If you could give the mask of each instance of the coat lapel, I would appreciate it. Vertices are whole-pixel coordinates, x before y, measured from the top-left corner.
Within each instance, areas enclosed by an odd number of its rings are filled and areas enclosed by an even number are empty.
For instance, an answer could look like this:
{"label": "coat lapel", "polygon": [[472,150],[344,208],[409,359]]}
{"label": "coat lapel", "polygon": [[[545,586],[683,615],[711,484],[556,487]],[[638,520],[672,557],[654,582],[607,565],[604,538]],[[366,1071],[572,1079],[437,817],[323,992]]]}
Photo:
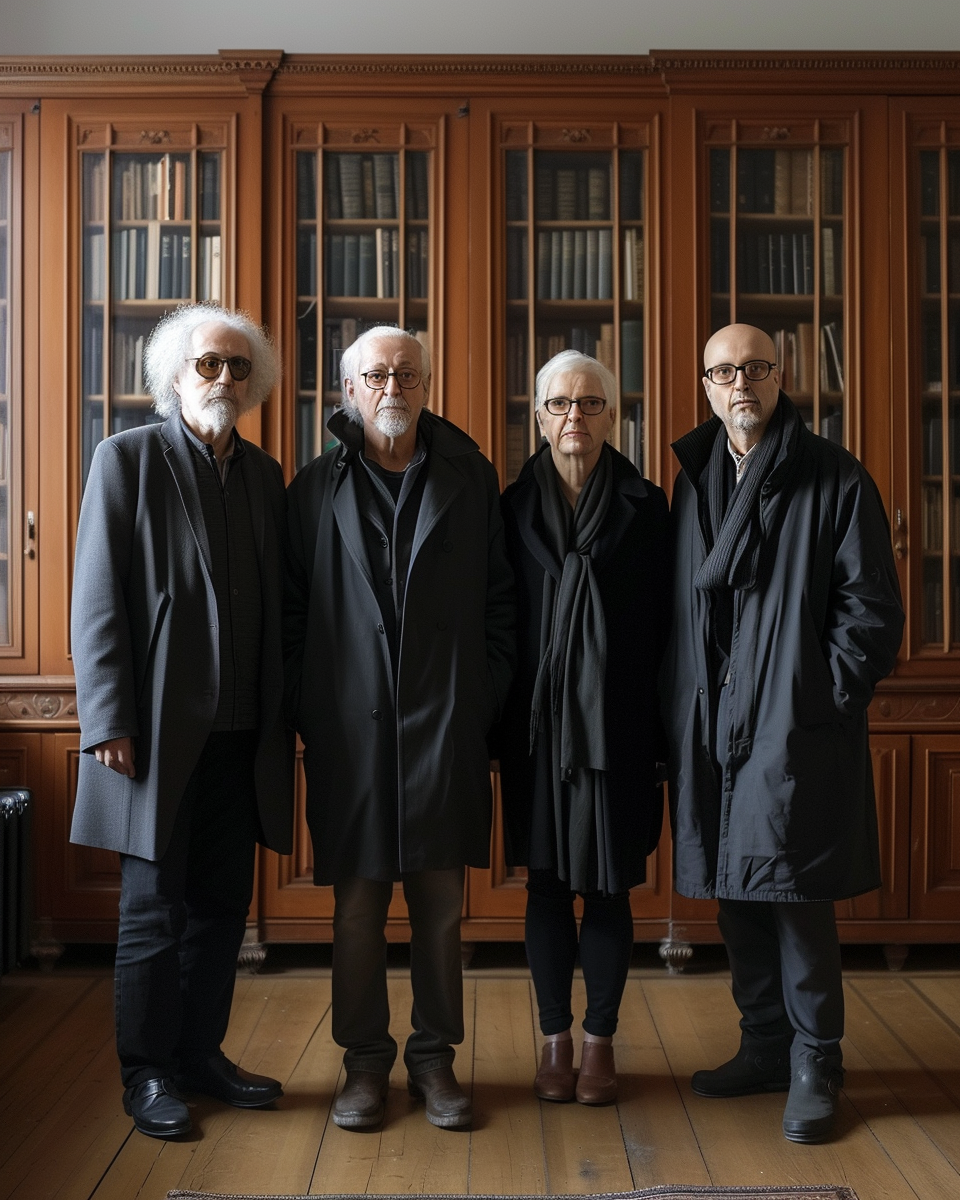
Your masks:
{"label": "coat lapel", "polygon": [[426,466],[428,472],[421,503],[411,555],[410,564],[411,569],[419,551],[429,534],[441,517],[464,487],[464,478],[443,454],[433,448]]}
{"label": "coat lapel", "polygon": [[185,511],[187,521],[192,531],[207,576],[212,586],[212,558],[196,482],[195,467],[191,457],[192,452],[181,425],[179,413],[164,423],[162,433],[167,446],[164,452],[165,458],[173,476]]}
{"label": "coat lapel", "polygon": [[[333,506],[334,517],[343,543],[354,562],[373,592],[376,592],[364,540],[354,472],[363,469],[356,456],[347,457],[341,456],[334,465],[334,470],[340,472],[342,476],[334,491]],[[323,533],[323,522],[318,525],[318,533]],[[317,561],[322,561],[325,557],[319,554]]]}

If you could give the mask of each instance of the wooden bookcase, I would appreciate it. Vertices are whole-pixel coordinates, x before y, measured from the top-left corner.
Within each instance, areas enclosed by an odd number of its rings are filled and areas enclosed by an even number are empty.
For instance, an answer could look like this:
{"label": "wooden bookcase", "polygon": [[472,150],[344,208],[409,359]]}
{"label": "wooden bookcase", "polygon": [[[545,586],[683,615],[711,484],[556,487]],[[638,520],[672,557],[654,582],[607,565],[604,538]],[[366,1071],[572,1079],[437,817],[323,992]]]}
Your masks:
{"label": "wooden bookcase", "polygon": [[[433,407],[473,435],[507,482],[534,447],[533,382],[539,364],[561,347],[582,347],[608,361],[622,388],[615,443],[668,492],[677,468],[669,444],[708,414],[700,380],[703,342],[728,320],[755,322],[777,338],[788,388],[814,431],[843,442],[867,464],[888,507],[909,623],[900,662],[870,710],[884,871],[883,889],[838,907],[844,939],[885,943],[894,962],[911,941],[960,941],[959,833],[954,811],[960,735],[960,105],[955,88],[960,55],[654,53],[646,57],[540,58],[319,56],[229,52],[191,59],[0,60],[0,512],[6,630],[0,628],[0,724],[6,777],[21,772],[38,795],[37,944],[112,937],[116,913],[115,863],[66,844],[79,744],[67,630],[73,538],[88,458],[99,436],[152,418],[137,372],[137,340],[173,301],[217,295],[265,320],[280,338],[285,382],[242,429],[280,459],[287,477],[326,445],[325,424],[337,399],[339,354],[356,331],[381,320],[413,329],[431,346]],[[333,896],[314,887],[300,771],[294,855],[261,854],[251,941],[329,939]],[[665,959],[680,961],[689,943],[718,940],[713,908],[672,894],[668,830],[633,901],[637,939],[662,942]],[[523,872],[504,867],[497,817],[492,870],[470,872],[463,918],[466,940],[522,938]],[[408,936],[401,898],[391,908],[390,938]],[[162,273],[163,250],[180,247],[178,283]]]}

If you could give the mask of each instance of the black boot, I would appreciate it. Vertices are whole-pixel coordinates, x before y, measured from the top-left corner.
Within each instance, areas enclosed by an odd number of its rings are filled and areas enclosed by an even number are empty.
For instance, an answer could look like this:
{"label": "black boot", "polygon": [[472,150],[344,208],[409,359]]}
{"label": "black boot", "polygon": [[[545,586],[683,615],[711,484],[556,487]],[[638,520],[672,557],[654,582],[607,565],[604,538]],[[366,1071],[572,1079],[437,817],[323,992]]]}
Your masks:
{"label": "black boot", "polygon": [[743,1037],[737,1054],[730,1060],[715,1069],[698,1071],[691,1077],[692,1090],[699,1095],[714,1098],[739,1096],[753,1093],[787,1091],[791,1081],[790,1058],[791,1039],[756,1041]]}
{"label": "black boot", "polygon": [[806,1048],[794,1056],[790,1088],[783,1119],[783,1131],[785,1138],[794,1142],[809,1144],[819,1143],[828,1139],[833,1125],[838,1093],[844,1082],[841,1056],[837,1054],[827,1055]]}

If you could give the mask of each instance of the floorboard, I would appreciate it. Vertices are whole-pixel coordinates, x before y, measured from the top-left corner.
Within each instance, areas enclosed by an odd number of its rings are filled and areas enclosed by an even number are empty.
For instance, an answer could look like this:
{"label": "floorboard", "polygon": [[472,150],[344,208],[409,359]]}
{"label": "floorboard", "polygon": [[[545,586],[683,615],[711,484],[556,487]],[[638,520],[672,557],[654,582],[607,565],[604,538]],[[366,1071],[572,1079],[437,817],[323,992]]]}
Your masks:
{"label": "floorboard", "polygon": [[[330,1108],[343,1080],[341,1052],[331,1038],[329,968],[277,971],[239,978],[225,1051],[247,1068],[282,1079],[286,1094],[273,1110],[234,1110],[202,1097],[190,1098],[194,1132],[170,1143],[138,1135],[123,1112],[112,1032],[112,980],[108,971],[16,972],[0,979],[0,1200],[163,1200],[172,1188],[275,1194],[570,1194],[632,1190],[666,1183],[736,1185],[844,1183],[863,1200],[939,1200],[960,1195],[960,970],[857,970],[847,974],[846,1078],[835,1141],[823,1146],[798,1146],[782,1138],[783,1093],[715,1101],[696,1096],[688,1085],[692,1071],[724,1061],[737,1047],[739,1025],[726,970],[707,967],[680,977],[649,967],[630,971],[615,1047],[621,1091],[616,1105],[596,1107],[538,1102],[531,1089],[541,1046],[530,976],[507,954],[504,967],[489,964],[464,975],[465,1039],[455,1063],[461,1084],[473,1094],[475,1121],[471,1131],[440,1131],[426,1121],[423,1106],[408,1095],[401,1051],[409,1029],[411,997],[406,970],[391,967],[389,983],[393,1033],[400,1047],[382,1127],[365,1133],[337,1129]],[[574,1010],[582,1014],[586,995],[578,977]]]}

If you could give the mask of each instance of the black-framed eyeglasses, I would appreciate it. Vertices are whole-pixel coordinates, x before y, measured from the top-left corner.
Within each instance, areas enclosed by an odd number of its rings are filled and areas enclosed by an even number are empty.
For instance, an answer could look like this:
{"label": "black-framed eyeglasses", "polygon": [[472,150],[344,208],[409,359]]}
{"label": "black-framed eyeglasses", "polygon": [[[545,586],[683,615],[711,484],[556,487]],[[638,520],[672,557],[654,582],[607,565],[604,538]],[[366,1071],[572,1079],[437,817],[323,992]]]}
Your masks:
{"label": "black-framed eyeglasses", "polygon": [[228,367],[231,376],[234,381],[243,381],[250,375],[252,368],[252,362],[248,358],[240,356],[223,357],[211,354],[186,359],[195,363],[197,373],[203,378],[209,380],[217,379],[221,374],[225,363]]}
{"label": "black-framed eyeglasses", "polygon": [[738,365],[727,363],[719,364],[705,370],[704,374],[713,384],[726,385],[733,383],[736,379],[738,373],[742,371],[746,379],[751,382],[758,382],[767,378],[771,370],[778,365],[774,362],[769,362],[765,360],[752,360]]}
{"label": "black-framed eyeglasses", "polygon": [[422,377],[421,372],[413,368],[402,368],[395,370],[373,369],[359,374],[370,390],[384,390],[391,375],[395,378],[399,387],[403,390],[409,390],[417,387],[421,381]]}
{"label": "black-framed eyeglasses", "polygon": [[544,401],[543,407],[552,415],[562,416],[568,413],[573,405],[577,405],[584,416],[590,416],[597,415],[603,411],[607,402],[605,398],[594,396],[584,396],[576,399],[560,396],[550,398]]}

